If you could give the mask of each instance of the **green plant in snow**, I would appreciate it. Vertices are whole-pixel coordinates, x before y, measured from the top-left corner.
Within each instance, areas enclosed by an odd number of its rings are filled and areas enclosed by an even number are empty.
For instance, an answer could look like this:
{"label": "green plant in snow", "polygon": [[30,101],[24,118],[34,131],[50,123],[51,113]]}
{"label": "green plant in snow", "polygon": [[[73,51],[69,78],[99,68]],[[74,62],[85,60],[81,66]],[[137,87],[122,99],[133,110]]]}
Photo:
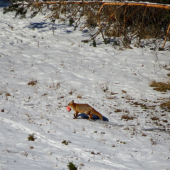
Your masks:
{"label": "green plant in snow", "polygon": [[77,167],[71,162],[70,161],[67,167],[70,169],[68,170],[77,170]]}

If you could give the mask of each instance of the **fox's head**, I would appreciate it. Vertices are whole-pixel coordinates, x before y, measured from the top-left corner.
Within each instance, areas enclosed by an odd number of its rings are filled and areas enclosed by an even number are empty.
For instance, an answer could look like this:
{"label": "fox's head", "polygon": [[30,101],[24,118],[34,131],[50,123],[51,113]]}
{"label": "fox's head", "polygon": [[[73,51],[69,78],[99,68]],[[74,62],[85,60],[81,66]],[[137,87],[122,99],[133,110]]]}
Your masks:
{"label": "fox's head", "polygon": [[74,100],[72,100],[68,105],[68,106],[73,107],[74,103]]}

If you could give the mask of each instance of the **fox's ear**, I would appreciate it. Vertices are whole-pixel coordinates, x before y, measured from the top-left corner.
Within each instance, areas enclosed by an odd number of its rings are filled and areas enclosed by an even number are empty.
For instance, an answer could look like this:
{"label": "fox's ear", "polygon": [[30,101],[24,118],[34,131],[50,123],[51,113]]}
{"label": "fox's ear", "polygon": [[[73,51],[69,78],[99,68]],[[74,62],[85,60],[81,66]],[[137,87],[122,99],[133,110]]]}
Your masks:
{"label": "fox's ear", "polygon": [[73,104],[74,102],[74,100],[73,100],[69,103]]}

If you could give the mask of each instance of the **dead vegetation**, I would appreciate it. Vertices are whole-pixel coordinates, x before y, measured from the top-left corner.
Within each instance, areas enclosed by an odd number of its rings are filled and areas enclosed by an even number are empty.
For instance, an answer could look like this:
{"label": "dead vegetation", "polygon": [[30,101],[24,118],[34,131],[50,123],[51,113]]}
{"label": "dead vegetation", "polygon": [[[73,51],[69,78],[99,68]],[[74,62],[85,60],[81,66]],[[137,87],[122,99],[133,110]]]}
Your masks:
{"label": "dead vegetation", "polygon": [[161,105],[160,103],[161,110],[162,109],[166,111],[170,112],[170,100],[166,100],[168,101],[164,101]]}
{"label": "dead vegetation", "polygon": [[110,96],[106,95],[106,99],[113,100],[111,99],[116,99],[116,96]]}
{"label": "dead vegetation", "polygon": [[37,84],[37,80],[33,80],[29,82],[26,84],[33,86],[35,86]]}
{"label": "dead vegetation", "polygon": [[165,82],[160,82],[152,81],[150,85],[150,87],[155,87],[153,89],[157,91],[164,92],[168,92],[166,91],[170,90],[170,82],[164,83]]}
{"label": "dead vegetation", "polygon": [[80,94],[78,94],[77,97],[78,99],[82,99],[82,95]]}
{"label": "dead vegetation", "polygon": [[117,109],[113,112],[119,113],[117,112],[122,112],[122,110],[121,109]]}
{"label": "dead vegetation", "polygon": [[[147,2],[156,3],[169,4],[170,4],[170,1],[168,0],[142,0],[142,2]],[[137,2],[141,0],[135,0]],[[130,1],[132,0],[128,0],[126,1]],[[122,0],[117,0],[120,1]]]}
{"label": "dead vegetation", "polygon": [[63,139],[62,144],[67,145],[69,145],[69,143],[72,143],[68,140],[64,140]]}
{"label": "dead vegetation", "polygon": [[136,107],[140,106],[141,108],[146,110],[147,108],[148,110],[148,106],[144,103],[134,102],[130,103],[135,107]]}
{"label": "dead vegetation", "polygon": [[[18,1],[18,4],[14,3],[11,3],[11,6],[4,8],[4,14],[8,12],[15,11],[17,16],[21,16],[21,18],[25,18],[30,8],[32,13],[30,16],[32,18],[40,12],[45,14],[47,10],[51,12],[45,17],[49,19],[54,23],[58,19],[72,26],[77,30],[78,26],[81,31],[87,27],[91,36],[90,40],[86,40],[83,42],[94,41],[99,34],[102,36],[104,44],[112,43],[113,46],[118,45],[122,45],[126,48],[132,48],[130,46],[135,38],[137,40],[134,45],[137,47],[143,47],[147,44],[154,44],[155,40],[158,39],[163,40],[161,39],[170,40],[170,35],[167,34],[169,24],[170,14],[170,10],[164,8],[164,6],[159,5],[159,7],[146,7],[147,3],[142,5],[137,6],[133,4],[129,5],[121,1],[122,5],[114,3],[107,4],[103,5],[100,1],[88,2],[83,1],[82,3],[78,2],[66,2],[61,1],[52,5],[45,2],[43,4],[30,2],[29,0],[22,1]],[[147,41],[144,45],[142,39],[147,39]],[[28,1],[28,6],[24,3]]]}
{"label": "dead vegetation", "polygon": [[159,120],[159,117],[154,116],[150,118],[153,119],[151,120],[155,121]]}
{"label": "dead vegetation", "polygon": [[34,141],[36,139],[34,135],[34,132],[33,134],[29,134],[28,139],[28,141]]}
{"label": "dead vegetation", "polygon": [[5,95],[7,98],[7,96],[11,96],[10,93],[7,92]]}
{"label": "dead vegetation", "polygon": [[121,119],[123,119],[127,121],[130,120],[134,120],[134,117],[132,116],[127,115],[129,114],[125,114],[123,115],[122,115]]}

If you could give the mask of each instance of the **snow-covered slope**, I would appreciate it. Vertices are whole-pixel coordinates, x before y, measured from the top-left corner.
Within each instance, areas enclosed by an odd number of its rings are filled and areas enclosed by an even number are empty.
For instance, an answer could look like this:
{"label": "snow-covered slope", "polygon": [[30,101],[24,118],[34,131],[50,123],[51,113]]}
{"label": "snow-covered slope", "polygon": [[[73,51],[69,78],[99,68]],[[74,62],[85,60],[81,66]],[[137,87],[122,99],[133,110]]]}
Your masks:
{"label": "snow-covered slope", "polygon": [[[0,169],[4,170],[23,169],[40,169],[42,170],[53,169],[61,170],[66,169],[69,162],[73,162],[79,169],[86,170],[125,170],[129,169],[140,170],[162,170],[169,169],[170,165],[170,143],[169,122],[170,114],[160,109],[159,104],[165,99],[169,97],[169,91],[163,94],[154,90],[149,85],[152,80],[163,81],[169,81],[167,74],[170,72],[164,68],[170,65],[170,51],[151,51],[146,48],[142,49],[138,48],[123,51],[116,49],[111,45],[100,44],[96,48],[80,41],[89,38],[88,30],[82,31],[76,30],[75,32],[73,27],[65,25],[60,22],[53,24],[43,18],[43,16],[39,15],[32,19],[22,19],[14,18],[14,13],[10,13],[3,15],[3,8],[0,6],[0,120]],[[83,113],[77,119],[73,119],[73,111],[67,113],[66,106],[72,100],[78,103],[88,103],[101,113],[104,117],[104,122],[95,119],[90,121],[83,119]],[[28,141],[28,136],[33,133],[36,141]],[[133,120],[122,119],[122,116],[131,116]],[[158,117],[160,120],[152,120],[151,117]],[[34,86],[28,85],[31,81],[35,83]],[[69,143],[65,146],[64,141]]]}

